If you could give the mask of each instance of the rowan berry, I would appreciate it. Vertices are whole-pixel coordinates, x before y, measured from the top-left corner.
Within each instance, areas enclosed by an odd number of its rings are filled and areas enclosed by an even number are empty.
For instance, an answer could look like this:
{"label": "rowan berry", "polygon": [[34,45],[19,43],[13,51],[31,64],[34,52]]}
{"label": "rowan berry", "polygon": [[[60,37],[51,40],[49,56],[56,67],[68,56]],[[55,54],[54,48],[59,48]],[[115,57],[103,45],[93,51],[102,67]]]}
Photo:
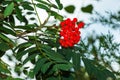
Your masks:
{"label": "rowan berry", "polygon": [[81,21],[77,26],[76,22],[77,24],[77,18],[75,18],[72,20],[69,18],[65,20],[60,23],[61,30],[60,31],[60,37],[59,42],[62,47],[67,47],[65,48],[70,47],[72,47],[80,41],[80,33],[79,29],[83,27],[84,25],[83,21],[82,23]]}

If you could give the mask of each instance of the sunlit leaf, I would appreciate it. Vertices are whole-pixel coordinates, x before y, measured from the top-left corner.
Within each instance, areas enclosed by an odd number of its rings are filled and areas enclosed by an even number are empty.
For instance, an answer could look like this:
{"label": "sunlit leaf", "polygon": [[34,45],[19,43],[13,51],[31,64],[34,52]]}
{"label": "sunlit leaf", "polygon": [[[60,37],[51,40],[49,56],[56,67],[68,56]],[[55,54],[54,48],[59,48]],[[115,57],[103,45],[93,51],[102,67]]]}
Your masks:
{"label": "sunlit leaf", "polygon": [[63,16],[54,11],[49,12],[52,14],[50,15],[56,17],[54,18],[59,20],[62,21],[63,20]]}
{"label": "sunlit leaf", "polygon": [[12,1],[12,3],[8,5],[5,9],[4,13],[4,17],[8,17],[7,16],[11,15],[11,14],[13,11],[14,7],[14,3]]}

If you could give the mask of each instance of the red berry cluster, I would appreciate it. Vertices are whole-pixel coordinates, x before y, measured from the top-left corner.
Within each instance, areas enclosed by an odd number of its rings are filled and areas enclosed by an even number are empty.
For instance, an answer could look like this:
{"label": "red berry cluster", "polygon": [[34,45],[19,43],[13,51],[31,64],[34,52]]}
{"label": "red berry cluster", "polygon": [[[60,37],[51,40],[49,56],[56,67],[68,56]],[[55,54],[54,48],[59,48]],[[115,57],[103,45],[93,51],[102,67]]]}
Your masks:
{"label": "red berry cluster", "polygon": [[79,29],[83,27],[84,25],[84,23],[82,22],[78,23],[78,25],[76,24],[77,22],[77,18],[75,18],[72,20],[68,18],[68,19],[65,20],[60,23],[61,28],[60,33],[60,40],[59,41],[61,46],[64,47],[72,47],[80,41],[80,33]]}

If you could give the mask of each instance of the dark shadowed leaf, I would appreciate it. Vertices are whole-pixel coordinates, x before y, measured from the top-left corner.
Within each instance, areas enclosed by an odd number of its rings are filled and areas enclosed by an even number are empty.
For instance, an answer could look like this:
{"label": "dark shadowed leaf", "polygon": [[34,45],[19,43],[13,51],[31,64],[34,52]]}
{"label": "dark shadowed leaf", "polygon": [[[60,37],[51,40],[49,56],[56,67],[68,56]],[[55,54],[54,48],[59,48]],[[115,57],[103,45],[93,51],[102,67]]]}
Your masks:
{"label": "dark shadowed leaf", "polygon": [[50,10],[46,5],[40,4],[35,5],[39,8],[43,9],[47,11],[51,11]]}
{"label": "dark shadowed leaf", "polygon": [[33,11],[35,9],[31,6],[29,5],[32,3],[25,1],[22,3],[22,7],[27,10]]}
{"label": "dark shadowed leaf", "polygon": [[43,64],[46,64],[44,63],[48,60],[45,58],[41,58],[43,59],[39,59],[36,63],[34,68],[33,71],[35,75],[38,73],[41,68]]}
{"label": "dark shadowed leaf", "polygon": [[92,14],[93,8],[94,7],[90,4],[91,5],[88,5],[84,7],[81,8],[81,9],[83,12]]}
{"label": "dark shadowed leaf", "polygon": [[0,32],[2,32],[6,34],[10,34],[14,36],[17,34],[12,30],[8,28],[4,27],[0,27]]}
{"label": "dark shadowed leaf", "polygon": [[113,73],[108,70],[104,67],[100,65],[96,66],[95,65],[94,63],[93,65],[93,61],[85,58],[83,58],[83,61],[85,65],[87,71],[90,76],[94,76],[97,80],[107,80],[108,77],[111,77],[112,79],[113,80],[117,79],[116,78]]}
{"label": "dark shadowed leaf", "polygon": [[55,66],[54,64],[53,70],[55,71],[60,70],[67,71],[73,67],[73,65],[71,64],[56,64]]}
{"label": "dark shadowed leaf", "polygon": [[23,65],[24,64],[31,60],[36,59],[34,58],[38,55],[37,54],[33,54],[29,56],[23,61]]}
{"label": "dark shadowed leaf", "polygon": [[9,73],[11,72],[7,69],[7,66],[0,61],[0,72]]}
{"label": "dark shadowed leaf", "polygon": [[22,10],[18,8],[20,7],[16,6],[15,9],[16,13],[16,17],[22,22],[24,22],[24,19],[22,15]]}
{"label": "dark shadowed leaf", "polygon": [[41,68],[41,70],[44,74],[46,72],[53,63],[54,62],[50,62],[43,64]]}
{"label": "dark shadowed leaf", "polygon": [[7,46],[9,45],[3,42],[0,42],[0,51],[6,51],[11,47]]}
{"label": "dark shadowed leaf", "polygon": [[73,53],[72,59],[74,66],[75,71],[76,70],[79,70],[80,68],[80,54],[76,53]]}
{"label": "dark shadowed leaf", "polygon": [[64,8],[66,12],[70,13],[74,13],[75,9],[75,6],[74,5],[70,5]]}
{"label": "dark shadowed leaf", "polygon": [[64,7],[63,6],[60,2],[60,0],[55,0],[58,5],[58,6],[60,10]]}

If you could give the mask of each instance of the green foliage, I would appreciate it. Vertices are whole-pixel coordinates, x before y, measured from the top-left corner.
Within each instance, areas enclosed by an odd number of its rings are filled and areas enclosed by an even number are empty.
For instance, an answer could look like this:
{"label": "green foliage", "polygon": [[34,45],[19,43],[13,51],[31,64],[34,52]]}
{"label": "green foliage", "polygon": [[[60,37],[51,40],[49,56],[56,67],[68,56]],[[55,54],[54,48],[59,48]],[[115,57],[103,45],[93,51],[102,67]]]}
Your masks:
{"label": "green foliage", "polygon": [[94,7],[90,4],[91,5],[88,5],[84,7],[81,8],[81,9],[83,12],[92,14],[93,8]]}
{"label": "green foliage", "polygon": [[64,7],[63,6],[60,2],[60,0],[55,0],[58,6],[58,10],[59,8],[60,10]]}
{"label": "green foliage", "polygon": [[113,73],[103,67],[99,65],[96,65],[94,64],[95,62],[91,60],[83,58],[84,63],[87,71],[90,76],[91,80],[93,79],[102,80],[100,79],[104,80],[108,80],[106,79],[110,77],[111,78],[113,79],[111,80],[115,80],[116,79],[114,75],[112,74]]}
{"label": "green foliage", "polygon": [[75,7],[74,5],[70,5],[64,8],[66,12],[67,11],[69,13],[74,13]]}
{"label": "green foliage", "polygon": [[14,7],[14,3],[13,2],[9,4],[5,9],[4,13],[4,17],[6,17],[10,15],[11,15],[11,14],[13,11]]}
{"label": "green foliage", "polygon": [[[60,0],[55,0],[55,3],[49,0],[33,0],[29,1],[25,0],[11,0],[7,1],[4,0],[0,1],[0,55],[0,79],[3,80],[23,80],[27,79],[46,80],[107,80],[110,76],[113,80],[117,79],[115,78],[120,75],[118,72],[114,72],[114,71],[111,67],[110,63],[113,61],[120,63],[119,57],[114,53],[118,53],[120,44],[113,42],[113,37],[110,33],[106,35],[96,36],[92,36],[86,37],[86,40],[81,40],[80,43],[71,48],[64,48],[60,46],[59,41],[59,34],[60,26],[55,25],[51,23],[49,25],[49,18],[54,17],[54,20],[63,21],[63,15],[59,14],[58,10],[62,10],[64,8],[67,12],[72,14],[75,10],[75,6],[71,5],[64,7]],[[16,78],[12,77],[11,70],[9,64],[4,63],[1,59],[2,56],[6,55],[10,50],[12,54],[11,56],[8,55],[9,60],[14,62],[13,57],[20,63],[15,63],[15,67],[14,71],[19,77],[22,73],[23,74],[27,76],[23,78]],[[42,24],[40,20],[37,24],[36,14],[38,19],[40,19],[38,16],[38,11],[35,9],[41,9],[45,10],[48,15],[48,16]],[[91,14],[93,10],[93,5],[89,5],[81,8],[82,12],[89,13]],[[119,16],[117,17],[113,16],[111,17],[119,21]],[[32,65],[25,67],[25,65],[30,62]],[[26,15],[29,15],[30,19],[26,18]],[[17,20],[21,24],[17,24],[15,20]],[[33,24],[29,21],[35,21]],[[104,18],[102,20],[107,21]],[[107,57],[109,60],[105,59]],[[89,56],[93,56],[93,58],[91,57]],[[29,66],[33,66],[32,68]]]}

